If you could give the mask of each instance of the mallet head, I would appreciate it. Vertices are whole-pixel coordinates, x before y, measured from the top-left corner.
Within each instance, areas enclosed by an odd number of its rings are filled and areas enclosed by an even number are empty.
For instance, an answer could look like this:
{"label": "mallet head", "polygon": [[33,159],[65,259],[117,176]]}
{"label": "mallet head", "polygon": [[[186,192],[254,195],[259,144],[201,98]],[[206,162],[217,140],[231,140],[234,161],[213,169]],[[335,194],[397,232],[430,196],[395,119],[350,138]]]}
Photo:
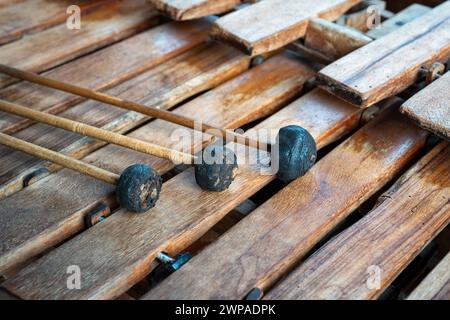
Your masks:
{"label": "mallet head", "polygon": [[154,207],[159,198],[162,185],[162,178],[154,169],[146,165],[136,164],[125,169],[120,177],[116,190],[117,198],[120,206],[130,211],[140,213],[145,212]]}
{"label": "mallet head", "polygon": [[224,146],[214,145],[209,145],[203,150],[201,162],[195,166],[195,178],[197,183],[202,189],[210,191],[215,191],[219,192],[228,189],[237,174],[238,169],[237,158],[234,152]]}
{"label": "mallet head", "polygon": [[277,174],[278,178],[284,182],[288,182],[304,175],[314,164],[317,158],[317,147],[314,139],[308,131],[300,126],[291,125],[286,127],[281,128],[277,137],[277,148],[272,148],[272,161],[278,161],[279,170]]}

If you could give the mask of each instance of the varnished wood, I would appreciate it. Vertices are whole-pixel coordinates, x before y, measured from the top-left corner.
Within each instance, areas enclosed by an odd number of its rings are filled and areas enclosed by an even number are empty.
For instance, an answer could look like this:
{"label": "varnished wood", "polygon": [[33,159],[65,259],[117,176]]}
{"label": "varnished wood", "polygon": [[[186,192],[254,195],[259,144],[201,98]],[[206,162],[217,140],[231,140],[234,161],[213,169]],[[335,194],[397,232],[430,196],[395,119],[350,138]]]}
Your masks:
{"label": "varnished wood", "polygon": [[82,16],[93,10],[101,6],[110,5],[115,0],[97,0],[93,1],[79,0],[75,1],[69,0],[50,1],[42,0],[35,0],[24,3],[19,3],[15,5],[10,5],[3,8],[0,2],[0,21],[2,22],[0,26],[0,45],[4,44],[17,39],[28,33],[37,31],[48,28],[66,21],[68,14],[66,13],[67,9],[70,5],[77,5],[80,9]]}
{"label": "varnished wood", "polygon": [[252,140],[249,138],[229,130],[215,127],[203,122],[181,115],[173,113],[169,111],[160,109],[156,106],[144,105],[128,100],[102,93],[86,88],[81,87],[65,82],[45,77],[39,75],[0,64],[0,72],[4,73],[22,80],[28,81],[59,90],[77,95],[90,99],[109,104],[117,107],[136,112],[152,117],[164,120],[192,129],[197,129],[211,134],[224,140],[225,139],[251,147],[256,147],[264,150],[268,150],[268,146],[266,143]]}
{"label": "varnished wood", "polygon": [[409,300],[450,300],[450,253],[448,253],[431,272],[427,276],[414,290],[407,298]]}
{"label": "varnished wood", "polygon": [[[207,90],[241,73],[249,67],[250,59],[236,50],[223,45],[210,43],[198,47],[124,82],[108,91],[113,95],[166,109],[170,108],[194,95]],[[149,119],[143,115],[117,108],[93,101],[87,101],[60,113],[61,116],[116,132],[121,133],[131,130]],[[40,124],[36,124],[19,132],[15,136],[76,158],[82,157],[102,146],[101,142],[90,139],[81,139],[81,136],[59,129]],[[36,172],[48,171],[52,172],[59,169],[53,165],[46,164],[35,158],[12,151],[7,148],[0,148],[0,157],[2,164],[0,168],[0,198],[7,196],[23,188],[23,182],[27,175]],[[43,176],[39,176],[29,182],[33,182]]]}
{"label": "varnished wood", "polygon": [[[104,90],[112,87],[120,83],[179,55],[207,40],[210,23],[204,19],[193,22],[171,22],[146,31],[88,55],[77,59],[45,73],[42,75],[57,80],[65,80],[69,78],[72,84],[96,90]],[[0,98],[27,106],[34,109],[51,113],[57,113],[63,111],[82,99],[76,96],[47,88],[27,82],[22,82],[0,90]],[[6,114],[0,112],[0,129],[6,133],[12,134],[29,125],[30,121]]]}
{"label": "varnished wood", "polygon": [[169,17],[176,20],[189,20],[207,16],[210,15],[223,13],[232,9],[241,3],[241,0],[149,0],[156,8]]}
{"label": "varnished wood", "polygon": [[403,104],[401,111],[416,122],[422,127],[436,134],[445,139],[450,140],[450,72],[448,72],[426,87]]}
{"label": "varnished wood", "polygon": [[[156,10],[147,4],[145,0],[117,0],[101,10],[92,12],[83,17],[81,30],[68,30],[66,25],[62,24],[0,47],[0,61],[5,64],[35,72],[41,72],[84,54],[109,44],[120,40],[154,25],[160,20]],[[12,83],[12,79],[3,75],[0,79],[0,88]]]}
{"label": "varnished wood", "polygon": [[[389,113],[367,125],[317,163],[305,176],[294,181],[258,208],[226,234],[144,297],[149,299],[242,299],[254,288],[258,288],[264,292],[291,269],[301,258],[331,230],[398,173],[418,152],[424,144],[426,134],[411,124],[405,123],[401,116]],[[193,272],[201,267],[202,272]]]}
{"label": "varnished wood", "polygon": [[233,13],[227,15],[217,20],[213,26],[211,33],[214,38],[225,41],[240,48],[252,56],[275,50],[291,42],[304,36],[308,23],[311,18],[320,17],[329,20],[335,20],[353,5],[359,2],[359,0],[324,0],[319,2],[315,2],[300,0],[265,0],[244,8]]}
{"label": "varnished wood", "polygon": [[417,18],[429,12],[432,8],[419,4],[412,4],[392,17],[383,22],[378,26],[373,29],[368,31],[366,34],[373,39],[377,39],[382,37]]}
{"label": "varnished wood", "polygon": [[[42,251],[45,247],[61,241],[84,227],[83,218],[87,211],[100,201],[113,198],[111,186],[98,182],[83,176],[77,176],[66,170],[62,170],[1,201],[0,212],[0,220],[5,219],[5,223],[0,224],[0,237],[4,245],[0,257],[0,273],[22,261]],[[292,58],[277,56],[254,68],[236,78],[184,105],[175,111],[192,116],[200,116],[211,123],[225,127],[237,127],[265,116],[278,109],[300,91],[304,82],[313,75],[312,69]],[[132,163],[145,163],[155,168],[158,172],[163,173],[173,168],[173,164],[165,160],[132,152],[125,153],[118,147],[110,145],[86,156],[83,160],[113,172],[121,172]],[[156,120],[134,131],[130,136],[152,142],[156,142],[167,147],[180,148],[179,141],[171,139],[175,130],[186,129],[160,120]],[[178,196],[172,200],[176,206],[179,194],[189,194],[189,190],[182,191],[186,184],[195,183],[189,169],[187,180],[181,179],[179,192],[174,189],[172,195]],[[195,187],[195,192],[210,196],[213,201],[217,193],[204,193]],[[16,223],[8,223],[13,216],[17,218]],[[170,220],[169,224],[182,222],[182,220]],[[248,94],[256,90],[260,93],[256,96]],[[203,201],[195,201],[195,206],[201,206]],[[181,178],[177,176],[168,181],[174,181]],[[199,80],[195,78],[187,87]],[[200,146],[203,141],[198,141],[195,146]],[[22,203],[18,209],[16,203]],[[54,201],[59,202],[56,207]],[[188,199],[194,200],[195,196]],[[196,57],[195,61],[201,60]],[[170,92],[166,95],[171,96]]]}
{"label": "varnished wood", "polygon": [[304,42],[306,46],[320,52],[332,60],[336,60],[371,42],[371,39],[360,32],[351,28],[333,23],[326,20],[316,18],[318,19],[312,19],[308,26]]}
{"label": "varnished wood", "polygon": [[[186,163],[190,164],[194,163],[195,157],[191,155],[140,140],[131,138],[126,136],[80,122],[69,119],[30,109],[17,104],[13,104],[0,99],[0,110],[9,113],[28,118],[32,120],[79,134],[83,136],[87,136],[96,139],[109,143],[115,144],[129,149],[163,158],[178,163]],[[39,151],[33,153],[33,155],[38,157]],[[50,160],[47,155],[43,160]],[[14,144],[8,144],[8,146],[13,148]],[[20,150],[26,151],[25,147]]]}
{"label": "varnished wood", "polygon": [[110,184],[117,184],[119,180],[119,175],[110,172],[75,159],[71,158],[59,153],[27,142],[7,135],[0,132],[0,144],[34,156],[39,158],[53,162],[70,169],[90,176]]}
{"label": "varnished wood", "polygon": [[446,61],[450,56],[450,2],[445,2],[421,17],[416,19],[397,30],[359,49],[328,66],[319,72],[318,81],[323,88],[360,107],[367,107],[383,99],[394,95],[404,90],[416,81],[421,67],[428,67],[435,61]]}
{"label": "varnished wood", "polygon": [[449,197],[450,193],[450,146],[444,142],[436,147],[405,174],[393,187],[394,193],[379,206],[353,225],[344,231],[309,258],[268,294],[266,299],[376,299],[384,290],[417,255],[450,221]]}

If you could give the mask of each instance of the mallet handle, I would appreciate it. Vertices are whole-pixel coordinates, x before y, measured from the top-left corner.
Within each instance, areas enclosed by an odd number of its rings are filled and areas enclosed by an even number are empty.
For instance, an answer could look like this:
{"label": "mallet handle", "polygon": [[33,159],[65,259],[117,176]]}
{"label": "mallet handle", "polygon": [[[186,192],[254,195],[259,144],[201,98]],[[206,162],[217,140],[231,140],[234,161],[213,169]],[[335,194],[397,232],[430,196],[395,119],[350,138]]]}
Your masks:
{"label": "mallet handle", "polygon": [[173,161],[185,163],[188,161],[193,164],[194,157],[190,154],[184,153],[153,144],[99,128],[75,121],[28,108],[2,100],[0,100],[0,110],[9,113],[37,121],[43,123],[87,136],[110,143],[118,145],[137,151]]}
{"label": "mallet handle", "polygon": [[[152,117],[164,120],[192,129],[197,129],[195,120],[172,112],[159,109],[154,107],[142,105],[137,103],[112,96],[89,89],[80,87],[67,83],[38,75],[34,73],[21,70],[0,64],[0,72],[16,78],[28,81],[80,96],[112,105],[125,109],[137,112]],[[243,135],[237,134],[230,130],[219,128],[202,123],[201,130],[217,137],[224,139],[228,137],[233,139],[233,142],[251,147],[258,148],[266,150],[270,150],[270,145],[249,138]]]}
{"label": "mallet handle", "polygon": [[72,158],[57,152],[45,148],[8,135],[0,133],[0,144],[36,157],[62,166],[90,176],[110,184],[116,185],[120,177],[119,175]]}

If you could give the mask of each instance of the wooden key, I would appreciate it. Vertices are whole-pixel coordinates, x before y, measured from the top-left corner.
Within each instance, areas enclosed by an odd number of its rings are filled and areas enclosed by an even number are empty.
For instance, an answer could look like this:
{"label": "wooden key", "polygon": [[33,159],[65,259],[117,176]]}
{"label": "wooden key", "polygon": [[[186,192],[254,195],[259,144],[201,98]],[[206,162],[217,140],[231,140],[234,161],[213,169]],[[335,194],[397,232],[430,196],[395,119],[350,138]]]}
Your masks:
{"label": "wooden key", "polygon": [[421,17],[416,19],[393,32],[353,52],[321,70],[318,74],[317,83],[323,88],[345,100],[359,107],[364,108],[402,91],[411,85],[419,78],[421,68],[430,66],[437,61],[446,61],[450,56],[450,2],[446,1]]}
{"label": "wooden key", "polygon": [[223,13],[232,9],[241,3],[241,0],[149,0],[154,6],[164,14],[175,20],[188,20],[195,19],[211,15]]}
{"label": "wooden key", "polygon": [[266,299],[376,299],[401,272],[450,221],[450,146],[446,141],[437,146],[408,171],[393,187],[389,197],[371,212],[337,236],[304,262],[268,293]]}
{"label": "wooden key", "polygon": [[314,2],[303,0],[265,0],[249,6],[220,18],[215,22],[211,31],[212,37],[225,41],[243,50],[247,53],[253,56],[272,51],[280,48],[291,42],[304,36],[306,31],[307,26],[311,18],[320,17],[329,20],[334,20],[354,5],[361,1],[359,0],[325,0]]}
{"label": "wooden key", "polygon": [[154,169],[146,165],[134,165],[127,168],[120,176],[108,171],[66,156],[57,152],[38,146],[2,133],[0,133],[0,144],[4,145],[13,149],[18,150],[42,159],[56,163],[62,166],[97,179],[117,186],[116,191],[118,201],[122,207],[126,208],[131,211],[140,213],[145,212],[154,207],[159,198],[162,185],[162,179]]}
{"label": "wooden key", "polygon": [[399,110],[416,122],[422,127],[432,132],[445,139],[450,140],[450,71],[426,87],[403,104]]}

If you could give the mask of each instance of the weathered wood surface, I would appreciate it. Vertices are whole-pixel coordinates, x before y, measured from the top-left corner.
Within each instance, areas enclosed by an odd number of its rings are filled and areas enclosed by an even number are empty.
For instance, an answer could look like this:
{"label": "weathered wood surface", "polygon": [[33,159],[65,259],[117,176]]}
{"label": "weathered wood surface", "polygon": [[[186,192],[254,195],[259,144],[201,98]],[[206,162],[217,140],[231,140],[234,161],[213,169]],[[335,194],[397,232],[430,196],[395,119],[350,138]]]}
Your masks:
{"label": "weathered wood surface", "polygon": [[317,18],[318,19],[312,19],[308,26],[304,42],[307,47],[316,50],[320,52],[332,60],[336,60],[365,45],[372,41],[372,39],[366,36],[357,30],[330,22],[326,20]]}
{"label": "weathered wood surface", "polygon": [[241,3],[241,0],[149,0],[154,6],[164,14],[175,20],[188,20],[203,17],[210,15],[223,13],[232,9]]}
{"label": "weathered wood surface", "polygon": [[448,253],[443,259],[430,273],[414,290],[407,298],[409,300],[450,300],[450,253]]}
{"label": "weathered wood surface", "polygon": [[[4,270],[31,256],[35,255],[47,246],[66,238],[83,227],[83,217],[89,208],[105,198],[111,199],[112,187],[75,174],[67,170],[63,170],[1,201],[2,205],[0,220],[6,219],[2,226],[1,239],[3,246],[0,258],[0,270]],[[254,120],[278,109],[300,91],[303,83],[314,74],[312,70],[291,58],[278,56],[207,93],[178,108],[176,112],[203,119],[213,125],[228,127],[237,127]],[[114,172],[120,172],[132,163],[146,163],[151,165],[161,173],[173,168],[173,164],[168,161],[134,152],[123,153],[123,149],[110,145],[87,156],[85,161]],[[156,120],[130,134],[132,137],[148,141],[155,141],[167,147],[180,148],[178,139],[172,140],[173,131],[181,127]],[[20,217],[29,221],[20,220],[16,223],[9,223],[11,217]],[[256,97],[250,94],[256,90],[260,94]],[[188,185],[194,176],[189,172]],[[81,191],[74,196],[74,189]],[[248,63],[249,59],[240,55]],[[17,203],[22,203],[21,207],[17,208]],[[193,83],[188,81],[187,87]],[[202,145],[200,140],[196,146]],[[169,191],[171,187],[163,187]],[[145,217],[153,217],[153,213]],[[59,206],[54,206],[56,200]]]}
{"label": "weathered wood surface", "polygon": [[[162,251],[174,254],[185,248],[194,242],[236,206],[273,180],[274,176],[261,174],[262,166],[253,164],[243,164],[243,148],[238,147],[241,164],[239,174],[229,190],[221,193],[205,192],[196,185],[192,169],[183,172],[165,183],[158,206],[146,215],[139,216],[120,210],[98,225],[69,241],[51,253],[22,271],[15,277],[10,279],[7,288],[21,297],[72,299],[85,298],[104,299],[116,297],[149,273],[156,254]],[[298,124],[307,128],[318,141],[331,141],[333,133],[335,139],[356,127],[359,121],[358,113],[350,105],[343,109],[334,106],[318,108],[313,98],[302,97],[302,101],[310,99],[308,111],[298,112],[297,102],[264,121],[248,134],[255,136],[257,129],[276,129],[287,124]],[[82,289],[76,292],[67,290],[65,285],[64,274],[58,271],[66,264],[72,264],[75,260],[86,273]],[[87,243],[93,251],[86,255]],[[285,112],[283,118],[279,114],[285,110],[291,110]],[[240,112],[245,109],[236,106]],[[317,119],[315,124],[310,119]]]}
{"label": "weathered wood surface", "polygon": [[[189,50],[207,40],[210,23],[204,19],[194,22],[171,22],[154,28],[107,47],[89,55],[80,58],[44,73],[46,77],[63,81],[69,79],[72,84],[96,90],[104,90],[112,87],[130,78]],[[76,96],[24,81],[0,90],[0,98],[12,102],[24,105],[36,110],[57,113],[63,111],[83,99]],[[6,133],[12,134],[29,125],[31,121],[8,114],[0,113],[0,129]]]}
{"label": "weathered wood surface", "polygon": [[416,256],[450,221],[450,146],[445,141],[434,149],[405,174],[393,187],[393,191],[389,197],[369,214],[340,234],[309,258],[271,291],[265,298],[270,299],[376,299],[384,290]]}
{"label": "weathered wood surface", "polygon": [[[66,25],[62,24],[0,47],[0,60],[4,64],[35,72],[41,72],[106,45],[120,40],[156,24],[160,20],[157,11],[144,0],[117,0],[106,6],[84,16],[82,20],[82,28],[78,30],[68,30]],[[16,80],[0,74],[0,89]]]}
{"label": "weathered wood surface", "polygon": [[392,17],[381,23],[380,25],[373,29],[368,31],[366,35],[374,39],[377,39],[382,37],[404,25],[421,16],[429,12],[432,8],[419,4],[412,4]]}
{"label": "weathered wood surface", "polygon": [[318,81],[321,87],[359,107],[367,107],[383,99],[394,95],[404,90],[416,81],[421,67],[428,67],[435,61],[446,61],[450,56],[450,2],[445,2],[421,17],[416,19],[393,32],[353,52],[321,70],[318,75]]}
{"label": "weathered wood surface", "polygon": [[265,0],[252,5],[227,15],[217,20],[213,26],[211,33],[214,38],[225,41],[240,48],[252,56],[272,51],[278,49],[291,42],[304,36],[310,19],[312,18],[319,17],[329,20],[335,20],[347,10],[360,0],[326,0],[315,2],[300,0]]}
{"label": "weathered wood surface", "polygon": [[422,127],[436,134],[445,139],[450,140],[450,72],[448,72],[426,87],[403,104],[400,111],[415,121]]}
{"label": "weathered wood surface", "polygon": [[[214,44],[210,43],[197,47],[182,55],[145,72],[107,91],[119,97],[166,109],[170,108],[194,95],[214,87],[220,83],[227,80],[248,68],[250,59],[234,49],[221,44]],[[87,101],[61,113],[63,117],[121,133],[127,131],[140,124],[147,118],[142,115],[93,101]],[[73,157],[79,158],[100,147],[103,144],[91,139],[84,139],[79,135],[41,124],[36,124],[15,134],[15,137],[44,146],[53,150],[60,151]],[[3,165],[0,170],[0,196],[4,197],[20,190],[27,175],[45,168],[52,171],[58,168],[51,164],[44,163],[40,160],[6,148],[0,148],[0,158]]]}
{"label": "weathered wood surface", "polygon": [[110,4],[112,0],[98,0],[94,1],[82,0],[75,1],[71,0],[48,1],[44,0],[36,0],[23,3],[19,3],[15,5],[10,5],[3,8],[0,2],[0,19],[1,23],[0,28],[0,45],[17,39],[28,33],[45,29],[66,21],[69,16],[66,12],[67,8],[71,5],[76,5],[80,8],[82,16],[83,15],[100,6]]}
{"label": "weathered wood surface", "polygon": [[[182,268],[145,296],[146,299],[243,299],[254,287],[264,291],[287,272],[316,244],[360,205],[396,175],[418,152],[424,144],[426,134],[412,124],[404,121],[403,117],[389,113],[364,127],[320,161],[304,176],[293,182],[254,211],[226,234],[202,252]],[[201,267],[202,272],[193,272]]]}
{"label": "weathered wood surface", "polygon": [[26,1],[24,0],[0,0],[0,8],[2,8],[17,4],[18,3]]}

